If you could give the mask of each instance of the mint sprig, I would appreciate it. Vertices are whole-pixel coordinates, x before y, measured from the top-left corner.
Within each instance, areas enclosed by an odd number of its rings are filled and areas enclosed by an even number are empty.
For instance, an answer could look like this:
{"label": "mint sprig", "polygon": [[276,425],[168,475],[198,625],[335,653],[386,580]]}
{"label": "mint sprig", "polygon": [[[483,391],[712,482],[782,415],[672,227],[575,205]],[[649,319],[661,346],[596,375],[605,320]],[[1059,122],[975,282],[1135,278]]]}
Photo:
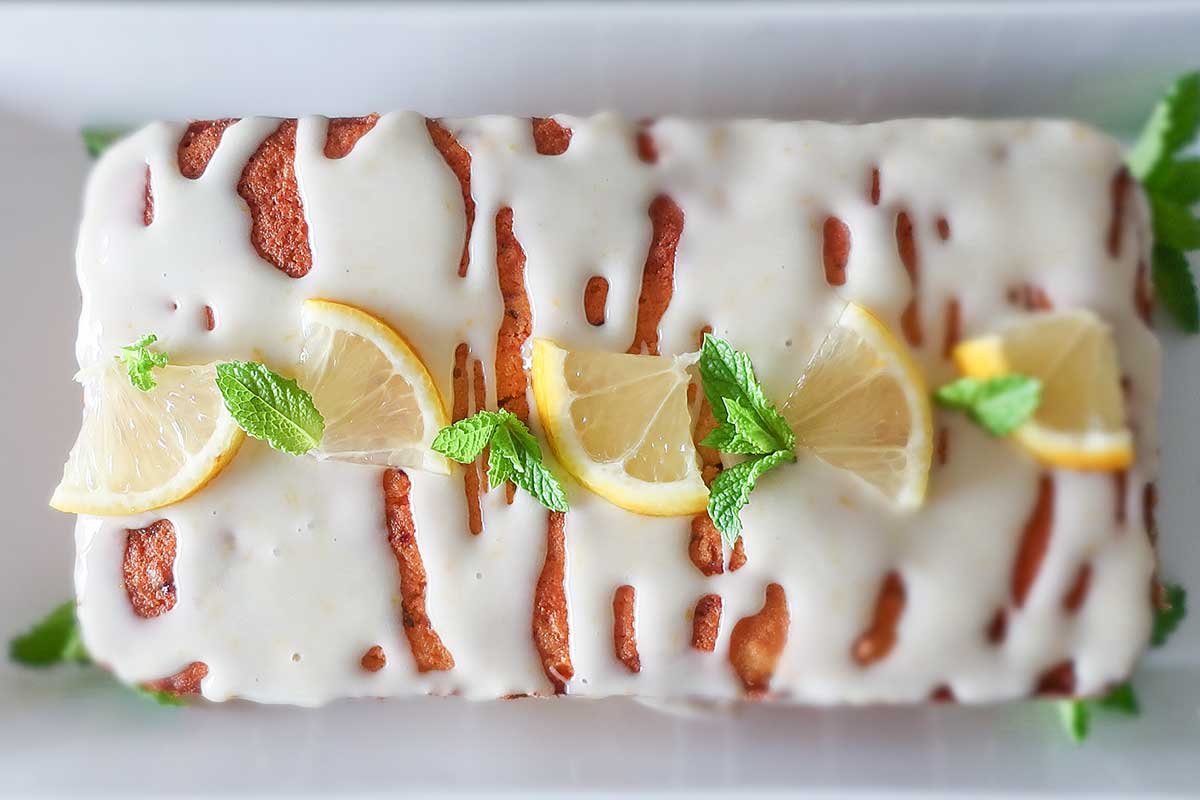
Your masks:
{"label": "mint sprig", "polygon": [[[91,659],[83,644],[76,613],[76,604],[74,600],[69,600],[54,609],[25,633],[11,640],[9,646],[9,658],[14,662],[30,668],[44,668],[66,663],[91,664]],[[140,696],[164,706],[183,706],[187,704],[177,695],[167,691],[148,689],[141,686],[133,685],[128,687]]]}
{"label": "mint sprig", "polygon": [[791,450],[779,450],[737,464],[720,472],[713,481],[708,502],[708,513],[727,545],[732,547],[741,534],[742,526],[740,511],[749,502],[749,496],[761,476],[782,463],[796,461],[796,456]]}
{"label": "mint sprig", "polygon": [[1042,385],[1038,379],[1020,374],[1010,374],[986,379],[963,377],[941,387],[934,394],[935,400],[944,407],[965,411],[970,418],[994,436],[1006,436],[1030,418],[1040,402]]}
{"label": "mint sprig", "polygon": [[1194,280],[1185,253],[1200,249],[1200,220],[1193,215],[1190,207],[1200,199],[1200,160],[1178,158],[1177,154],[1192,143],[1200,129],[1200,72],[1191,72],[1177,79],[1154,108],[1139,138],[1126,157],[1130,171],[1142,184],[1150,203],[1155,241],[1152,276],[1156,294],[1183,330],[1194,333],[1200,331],[1200,305]]}
{"label": "mint sprig", "polygon": [[1159,183],[1169,170],[1171,157],[1190,143],[1195,136],[1200,125],[1200,72],[1191,72],[1180,77],[1171,85],[1152,111],[1137,141],[1127,156],[1127,162],[1133,175],[1145,183]]}
{"label": "mint sprig", "polygon": [[549,510],[564,512],[569,508],[565,490],[554,474],[545,466],[539,443],[520,419],[507,410],[483,411],[447,426],[438,432],[432,443],[432,449],[460,463],[469,463],[477,459],[484,449],[490,447],[488,459],[488,481],[490,489],[510,481],[530,495]]}
{"label": "mint sprig", "polygon": [[9,656],[12,661],[28,667],[46,667],[62,663],[90,663],[90,658],[82,642],[76,616],[76,605],[73,599],[58,606],[25,633],[11,640],[9,646]]}
{"label": "mint sprig", "polygon": [[725,453],[751,456],[747,460],[722,471],[714,480],[710,490],[707,512],[726,543],[732,548],[742,531],[740,513],[761,476],[782,463],[795,461],[795,436],[786,421],[766,396],[747,354],[734,348],[724,339],[705,333],[698,365],[704,391],[719,425],[699,444]]}
{"label": "mint sprig", "polygon": [[[1089,735],[1093,709],[1100,709],[1135,717],[1140,715],[1140,703],[1131,682],[1126,682],[1115,687],[1105,696],[1094,700],[1086,699],[1065,700],[1058,702],[1060,717],[1069,736],[1077,743],[1081,742]],[[1180,584],[1166,584],[1166,608],[1155,608],[1151,640],[1151,647],[1160,647],[1166,643],[1186,615],[1186,592]]]}
{"label": "mint sprig", "polygon": [[725,340],[706,332],[702,345],[699,366],[704,391],[714,415],[720,424],[701,444],[731,453],[764,454],[780,450],[792,450],[795,446],[795,436],[781,414],[767,398],[756,377],[749,355],[735,349]]}
{"label": "mint sprig", "polygon": [[118,358],[126,367],[131,384],[143,392],[149,392],[158,384],[152,374],[152,369],[166,366],[168,362],[168,354],[150,349],[157,341],[156,334],[147,334],[134,343],[122,347]]}
{"label": "mint sprig", "polygon": [[273,448],[295,455],[301,455],[319,446],[323,435],[325,423],[311,396],[292,379],[285,378],[258,362],[236,361],[216,364],[216,382],[228,410],[237,422],[250,436],[267,441]]}

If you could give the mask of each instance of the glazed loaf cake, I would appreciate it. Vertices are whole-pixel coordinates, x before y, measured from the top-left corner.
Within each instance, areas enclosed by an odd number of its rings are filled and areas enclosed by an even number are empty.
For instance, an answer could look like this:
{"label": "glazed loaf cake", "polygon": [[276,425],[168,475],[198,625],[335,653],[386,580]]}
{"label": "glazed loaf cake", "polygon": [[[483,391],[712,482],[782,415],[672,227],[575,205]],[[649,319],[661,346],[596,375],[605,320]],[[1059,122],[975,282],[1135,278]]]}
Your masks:
{"label": "glazed loaf cake", "polygon": [[[905,120],[858,126],[806,122],[661,120],[637,125],[618,116],[433,120],[407,112],[350,119],[250,119],[150,125],[108,150],[90,178],[77,255],[83,303],[76,355],[84,368],[151,330],[181,364],[244,356],[283,366],[297,361],[300,302],[322,296],[367,308],[403,331],[424,359],[455,419],[484,408],[506,408],[541,430],[526,378],[530,337],[546,336],[568,347],[661,354],[692,352],[706,327],[750,350],[767,393],[782,398],[846,300],[867,305],[909,344],[931,387],[954,377],[950,348],[1027,309],[1092,309],[1110,325],[1118,349],[1137,460],[1121,473],[1051,470],[956,415],[937,412],[935,459],[925,505],[912,513],[889,508],[852,476],[811,458],[766,478],[743,513],[744,536],[731,551],[706,518],[637,516],[572,485],[570,512],[549,513],[524,493],[482,492],[475,465],[446,476],[289,457],[253,440],[217,479],[186,501],[132,517],[80,517],[76,528],[78,613],[89,652],[123,680],[208,697],[313,705],[341,697],[457,694],[480,699],[553,694],[719,700],[751,696],[798,703],[998,701],[1045,693],[1094,694],[1127,677],[1150,637],[1160,352],[1148,322],[1148,210],[1115,141],[1070,121]],[[701,449],[710,473],[720,459]]]}

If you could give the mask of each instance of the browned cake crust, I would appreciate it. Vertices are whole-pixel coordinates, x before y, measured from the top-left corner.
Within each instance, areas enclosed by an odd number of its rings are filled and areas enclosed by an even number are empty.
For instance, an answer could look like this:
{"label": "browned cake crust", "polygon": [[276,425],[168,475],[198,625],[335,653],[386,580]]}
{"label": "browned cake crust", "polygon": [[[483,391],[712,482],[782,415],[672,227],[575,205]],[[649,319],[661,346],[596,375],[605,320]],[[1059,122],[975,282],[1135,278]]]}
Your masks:
{"label": "browned cake crust", "polygon": [[411,510],[411,482],[406,473],[398,469],[386,469],[383,476],[383,483],[388,541],[396,558],[399,571],[403,628],[419,672],[444,671],[454,668],[454,659],[434,629],[425,608],[427,579],[417,542],[417,534]]}

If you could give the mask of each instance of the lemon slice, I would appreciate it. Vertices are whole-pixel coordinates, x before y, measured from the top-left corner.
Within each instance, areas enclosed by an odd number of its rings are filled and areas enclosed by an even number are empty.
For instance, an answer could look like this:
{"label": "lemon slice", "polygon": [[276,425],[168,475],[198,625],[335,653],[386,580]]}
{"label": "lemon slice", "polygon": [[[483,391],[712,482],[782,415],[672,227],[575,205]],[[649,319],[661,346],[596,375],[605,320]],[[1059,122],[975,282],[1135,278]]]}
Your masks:
{"label": "lemon slice", "polygon": [[227,410],[215,382],[214,366],[167,366],[153,370],[157,386],[146,393],[131,385],[126,370],[115,361],[82,371],[77,378],[83,384],[85,402],[81,429],[64,468],[63,479],[55,490],[49,505],[61,511],[102,515],[131,514],[168,505],[190,496],[210,481],[236,453],[244,439],[244,433]]}
{"label": "lemon slice", "polygon": [[932,420],[928,394],[921,374],[905,346],[867,309],[849,302],[820,345],[784,406],[783,415],[797,436],[797,444],[833,466],[850,471],[876,488],[902,509],[920,506],[925,494],[932,454]]}
{"label": "lemon slice", "polygon": [[687,369],[695,357],[665,357],[565,350],[548,340],[536,338],[533,349],[532,381],[539,416],[556,457],[568,472],[587,488],[618,506],[637,513],[660,516],[694,514],[706,509],[708,497],[692,439],[692,425],[686,393],[690,378]]}
{"label": "lemon slice", "polygon": [[309,392],[326,421],[322,444],[312,453],[318,458],[388,466],[409,467],[448,474],[448,461],[429,447],[439,430],[450,422],[437,389],[424,363],[400,334],[373,315],[352,306],[327,300],[311,299],[304,302],[301,313],[303,341],[299,381]]}
{"label": "lemon slice", "polygon": [[997,334],[961,342],[952,355],[961,372],[968,377],[987,378],[1010,373],[1019,373],[1038,378],[1043,382],[1041,402],[1031,419],[1012,433],[1015,440],[1040,461],[1051,465],[1077,469],[1118,469],[1128,466],[1133,458],[1132,434],[1126,426],[1118,360],[1110,328],[1094,314],[1086,309],[1035,315]]}

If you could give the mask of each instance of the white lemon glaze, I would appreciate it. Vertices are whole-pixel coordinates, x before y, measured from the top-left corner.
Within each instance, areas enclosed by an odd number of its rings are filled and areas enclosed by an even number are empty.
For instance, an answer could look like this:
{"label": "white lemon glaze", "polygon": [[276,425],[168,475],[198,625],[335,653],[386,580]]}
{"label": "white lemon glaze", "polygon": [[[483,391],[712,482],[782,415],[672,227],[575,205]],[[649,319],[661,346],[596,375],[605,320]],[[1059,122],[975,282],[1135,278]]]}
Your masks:
{"label": "white lemon glaze", "polygon": [[[628,348],[651,228],[646,207],[659,192],[669,195],[685,213],[671,302],[662,322],[662,352],[690,352],[704,323],[749,352],[770,395],[780,402],[845,300],[864,302],[895,330],[915,289],[896,252],[895,217],[903,208],[914,220],[925,343],[915,353],[932,386],[954,374],[941,352],[943,304],[959,299],[965,337],[985,333],[1015,314],[1006,291],[1027,281],[1044,288],[1059,307],[1092,307],[1112,325],[1131,390],[1127,402],[1138,445],[1122,526],[1115,520],[1112,474],[1057,471],[1053,536],[1040,573],[1022,609],[1011,608],[1011,569],[1042,467],[953,414],[936,415],[949,430],[951,458],[934,470],[925,507],[907,515],[888,508],[855,479],[808,458],[765,476],[744,513],[747,566],[706,578],[688,560],[689,519],[633,516],[569,484],[567,588],[574,695],[722,701],[744,693],[728,661],[729,634],[737,620],[760,609],[767,582],[783,585],[792,618],[787,643],[770,686],[773,696],[808,703],[919,701],[944,684],[963,702],[1026,697],[1047,667],[1071,657],[1081,694],[1126,677],[1149,636],[1148,585],[1155,565],[1138,500],[1157,467],[1158,344],[1133,307],[1135,271],[1149,248],[1144,202],[1132,192],[1119,255],[1106,252],[1111,180],[1122,160],[1118,144],[1074,122],[910,120],[864,125],[662,119],[649,128],[661,156],[653,166],[637,160],[634,125],[615,115],[555,118],[574,132],[566,154],[537,155],[527,120],[498,116],[445,122],[472,156],[471,188],[477,208],[466,278],[457,275],[465,228],[461,190],[416,113],[388,114],[341,160],[324,157],[325,118],[300,120],[295,164],[314,254],[311,273],[293,280],[257,256],[249,240],[250,214],[235,190],[242,168],[278,120],[247,119],[230,126],[201,178],[183,178],[175,160],[183,125],[154,123],[111,148],[88,184],[77,258],[83,305],[77,351],[81,367],[152,331],[178,364],[250,356],[290,372],[299,354],[299,303],[310,296],[337,299],[377,312],[410,339],[449,400],[454,346],[464,340],[484,363],[494,405],[493,357],[502,308],[495,267],[495,214],[509,205],[523,250],[535,332],[567,347]],[[387,542],[379,469],[290,457],[249,440],[233,463],[202,492],[170,508],[128,518],[79,518],[76,581],[85,642],[95,658],[128,682],[160,678],[198,660],[210,666],[204,696],[313,705],[340,697],[452,693],[478,698],[551,691],[530,636],[532,597],[547,538],[545,511],[521,493],[510,507],[499,490],[484,497],[485,533],[469,534],[461,478],[410,472],[417,535],[428,576],[428,616],[457,663],[450,672],[418,674],[400,625],[398,571]],[[165,516],[177,529],[176,606],[155,620],[135,617],[121,582],[125,531]],[[881,579],[892,568],[903,575],[908,600],[891,654],[867,668],[855,663],[850,650],[871,619]],[[636,586],[640,674],[630,674],[612,653],[612,594],[623,582]],[[832,213],[853,231],[846,285],[830,288],[823,275],[821,226]],[[707,592],[723,596],[724,613],[715,653],[692,651],[690,609]],[[594,273],[609,280],[608,323],[594,328],[583,319],[583,288]],[[1078,614],[1064,613],[1061,600],[1084,561],[1092,565],[1090,591]],[[1006,640],[996,647],[983,634],[996,609],[1009,607]],[[384,670],[366,673],[358,659],[375,643],[388,653]],[[156,217],[142,224],[142,184],[150,166]],[[868,198],[872,167],[880,171],[881,202]],[[943,242],[934,225],[944,215],[953,231]],[[202,324],[205,304],[217,313],[214,332]]]}

